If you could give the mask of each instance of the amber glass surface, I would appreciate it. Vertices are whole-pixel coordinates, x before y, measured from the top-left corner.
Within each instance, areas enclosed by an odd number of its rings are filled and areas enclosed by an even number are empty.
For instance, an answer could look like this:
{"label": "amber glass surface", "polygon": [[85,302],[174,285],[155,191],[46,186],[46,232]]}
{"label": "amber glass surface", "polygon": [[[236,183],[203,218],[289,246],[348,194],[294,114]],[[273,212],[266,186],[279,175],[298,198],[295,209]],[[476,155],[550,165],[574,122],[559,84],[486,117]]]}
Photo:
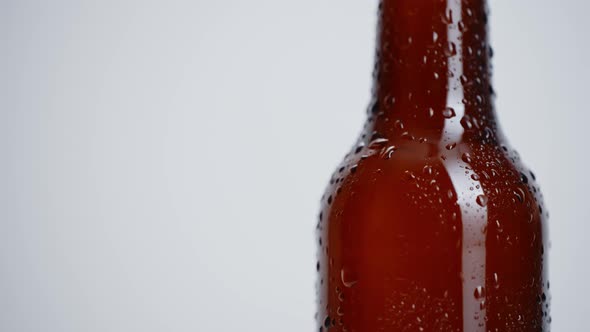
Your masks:
{"label": "amber glass surface", "polygon": [[323,199],[317,228],[318,252],[318,311],[316,316],[319,331],[384,332],[409,331],[481,332],[488,331],[549,331],[551,320],[549,310],[549,282],[547,278],[547,216],[534,174],[522,164],[518,155],[508,144],[498,125],[494,109],[495,94],[490,79],[492,53],[487,34],[488,15],[485,0],[383,0],[379,8],[379,24],[373,99],[368,109],[368,117],[360,137],[333,175]]}

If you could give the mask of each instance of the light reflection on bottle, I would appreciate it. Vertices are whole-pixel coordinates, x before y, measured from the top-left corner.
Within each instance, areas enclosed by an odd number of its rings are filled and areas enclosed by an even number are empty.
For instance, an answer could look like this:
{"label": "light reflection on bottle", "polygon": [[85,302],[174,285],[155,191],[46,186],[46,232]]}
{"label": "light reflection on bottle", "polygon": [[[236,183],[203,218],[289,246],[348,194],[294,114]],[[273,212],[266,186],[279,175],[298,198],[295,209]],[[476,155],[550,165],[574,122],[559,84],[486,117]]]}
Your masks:
{"label": "light reflection on bottle", "polygon": [[[443,163],[455,188],[468,188],[473,187],[474,191],[464,191],[460,190],[455,193],[461,211],[462,227],[462,272],[463,294],[463,331],[486,332],[485,311],[485,306],[481,305],[482,299],[473,296],[475,290],[485,286],[486,264],[486,241],[485,230],[488,220],[487,207],[477,203],[478,197],[485,196],[483,189],[479,182],[466,173],[466,169],[470,167],[469,163],[470,159],[462,156],[472,154],[467,145],[461,143],[464,132],[461,120],[465,115],[464,92],[462,79],[463,75],[463,47],[459,23],[462,19],[462,2],[455,0],[448,0],[447,7],[452,23],[448,25],[447,34],[448,42],[454,45],[455,52],[449,55],[447,62],[448,70],[448,87],[446,107],[454,110],[455,116],[445,119],[444,136],[440,144],[440,151],[447,151]],[[447,147],[453,145],[453,150]]]}

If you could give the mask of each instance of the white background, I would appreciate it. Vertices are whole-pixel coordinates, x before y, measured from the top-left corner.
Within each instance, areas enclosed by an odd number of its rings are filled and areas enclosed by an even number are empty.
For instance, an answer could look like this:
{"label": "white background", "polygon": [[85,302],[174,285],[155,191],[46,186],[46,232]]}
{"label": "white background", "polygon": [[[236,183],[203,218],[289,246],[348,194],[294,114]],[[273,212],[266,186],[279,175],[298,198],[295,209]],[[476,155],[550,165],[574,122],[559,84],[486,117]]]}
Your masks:
{"label": "white background", "polygon": [[[316,0],[132,1],[0,0],[0,331],[12,332],[313,331],[315,260],[313,232],[320,197],[331,172],[352,143],[361,126],[369,97],[376,19],[376,1]],[[538,175],[551,213],[553,331],[584,331],[587,327],[589,286],[588,239],[590,210],[587,203],[589,144],[583,133],[590,130],[588,103],[590,4],[579,0],[492,0],[492,33],[499,118],[512,143]]]}

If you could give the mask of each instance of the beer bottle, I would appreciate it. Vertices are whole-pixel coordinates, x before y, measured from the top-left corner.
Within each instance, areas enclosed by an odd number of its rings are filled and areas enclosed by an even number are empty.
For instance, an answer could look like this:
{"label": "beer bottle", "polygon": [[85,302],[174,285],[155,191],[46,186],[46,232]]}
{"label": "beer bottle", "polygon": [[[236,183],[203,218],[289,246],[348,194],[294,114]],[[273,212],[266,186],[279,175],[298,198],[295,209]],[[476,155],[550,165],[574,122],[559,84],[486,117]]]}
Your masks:
{"label": "beer bottle", "polygon": [[318,310],[316,316],[319,331],[378,332],[419,331],[469,332],[550,331],[550,286],[547,276],[547,215],[535,176],[521,161],[517,152],[510,147],[498,123],[494,108],[495,93],[491,81],[491,60],[494,54],[488,42],[488,13],[486,0],[382,0],[379,7],[379,21],[373,93],[362,132],[356,143],[332,176],[322,202],[317,228],[318,254]]}

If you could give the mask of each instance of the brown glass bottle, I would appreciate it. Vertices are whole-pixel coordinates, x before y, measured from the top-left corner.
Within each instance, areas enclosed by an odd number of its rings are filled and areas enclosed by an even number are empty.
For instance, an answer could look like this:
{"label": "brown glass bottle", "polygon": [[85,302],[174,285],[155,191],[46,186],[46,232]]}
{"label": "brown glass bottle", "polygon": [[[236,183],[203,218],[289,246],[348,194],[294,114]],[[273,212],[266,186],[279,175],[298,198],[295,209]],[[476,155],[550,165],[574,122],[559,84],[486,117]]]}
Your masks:
{"label": "brown glass bottle", "polygon": [[534,174],[522,164],[517,153],[509,147],[498,125],[494,109],[494,92],[490,80],[492,51],[487,38],[487,9],[485,0],[383,0],[379,8],[380,22],[373,99],[368,110],[368,118],[360,138],[333,175],[323,199],[317,230],[319,244],[318,271],[318,327],[320,331],[376,332],[418,331],[471,332],[550,331],[549,282],[547,278],[547,216]]}

